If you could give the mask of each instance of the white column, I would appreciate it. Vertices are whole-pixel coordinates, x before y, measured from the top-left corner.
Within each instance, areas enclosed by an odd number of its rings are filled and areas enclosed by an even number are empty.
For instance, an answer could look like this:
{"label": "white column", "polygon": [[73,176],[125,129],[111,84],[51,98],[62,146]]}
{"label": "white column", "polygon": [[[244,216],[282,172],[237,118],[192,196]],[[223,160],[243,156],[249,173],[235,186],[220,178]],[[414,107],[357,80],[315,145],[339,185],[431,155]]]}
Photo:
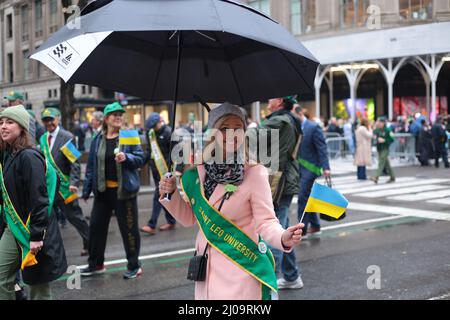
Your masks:
{"label": "white column", "polygon": [[394,81],[395,77],[393,71],[393,60],[391,57],[388,61],[388,71],[387,75],[388,93],[388,115],[389,119],[393,119],[394,111]]}
{"label": "white column", "polygon": [[428,110],[428,114],[431,119],[431,121],[435,122],[436,110],[436,86],[438,75],[438,73],[436,69],[436,55],[432,55],[431,60],[431,68],[432,72],[431,81],[431,110]]}

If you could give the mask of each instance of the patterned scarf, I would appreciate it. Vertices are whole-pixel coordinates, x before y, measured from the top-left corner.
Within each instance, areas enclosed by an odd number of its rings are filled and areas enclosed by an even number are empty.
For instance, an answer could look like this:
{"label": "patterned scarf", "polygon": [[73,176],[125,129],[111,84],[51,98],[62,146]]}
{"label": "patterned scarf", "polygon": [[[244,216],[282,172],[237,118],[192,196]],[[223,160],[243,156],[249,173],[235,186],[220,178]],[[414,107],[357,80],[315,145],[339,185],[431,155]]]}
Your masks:
{"label": "patterned scarf", "polygon": [[[227,184],[240,185],[244,178],[244,164],[206,164],[206,162],[204,166],[206,171],[205,184],[204,182],[205,197],[209,200],[210,197],[218,184]],[[230,172],[227,174],[228,170]]]}

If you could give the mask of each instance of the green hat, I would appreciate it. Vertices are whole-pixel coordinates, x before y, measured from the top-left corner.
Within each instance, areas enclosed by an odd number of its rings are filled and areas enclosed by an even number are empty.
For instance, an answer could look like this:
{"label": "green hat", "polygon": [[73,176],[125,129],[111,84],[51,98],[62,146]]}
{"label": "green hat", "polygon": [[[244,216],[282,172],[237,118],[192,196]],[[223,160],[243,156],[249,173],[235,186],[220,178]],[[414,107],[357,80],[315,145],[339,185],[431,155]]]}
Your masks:
{"label": "green hat", "polygon": [[295,96],[287,96],[282,99],[285,100],[289,101],[293,104],[298,104],[297,95],[293,95]]}
{"label": "green hat", "polygon": [[60,110],[56,108],[50,107],[49,108],[45,108],[41,113],[41,118],[42,120],[46,118],[50,118],[54,119],[61,116]]}
{"label": "green hat", "polygon": [[125,110],[119,102],[114,102],[114,103],[107,105],[104,110],[104,116],[105,118],[111,113],[119,111],[120,112],[124,113],[126,112]]}
{"label": "green hat", "polygon": [[20,105],[16,106],[7,108],[2,112],[0,114],[0,119],[3,118],[7,118],[12,120],[16,122],[28,132],[29,130],[31,118],[29,114],[23,105]]}
{"label": "green hat", "polygon": [[24,96],[21,92],[15,91],[11,91],[8,96],[5,96],[4,98],[10,101],[20,100],[25,101]]}

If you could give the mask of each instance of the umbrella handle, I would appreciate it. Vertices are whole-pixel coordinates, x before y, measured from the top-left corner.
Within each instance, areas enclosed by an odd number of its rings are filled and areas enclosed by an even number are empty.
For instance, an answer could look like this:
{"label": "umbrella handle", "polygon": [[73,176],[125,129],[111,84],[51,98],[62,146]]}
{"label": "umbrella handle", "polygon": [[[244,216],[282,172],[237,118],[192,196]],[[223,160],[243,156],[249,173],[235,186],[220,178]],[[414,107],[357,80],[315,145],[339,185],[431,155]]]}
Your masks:
{"label": "umbrella handle", "polygon": [[[171,199],[172,194],[170,194],[166,193],[164,199],[165,200],[166,200],[170,201]],[[167,172],[164,176],[166,178],[171,178],[173,176],[171,172]]]}

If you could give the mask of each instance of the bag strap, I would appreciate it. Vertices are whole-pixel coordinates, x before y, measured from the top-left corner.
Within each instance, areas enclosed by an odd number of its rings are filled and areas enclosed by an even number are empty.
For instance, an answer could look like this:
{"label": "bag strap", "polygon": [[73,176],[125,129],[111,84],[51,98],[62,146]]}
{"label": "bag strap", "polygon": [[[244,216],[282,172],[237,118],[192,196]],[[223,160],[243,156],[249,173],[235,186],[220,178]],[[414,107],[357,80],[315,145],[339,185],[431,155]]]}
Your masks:
{"label": "bag strap", "polygon": [[[219,213],[225,201],[225,200],[230,199],[228,198],[232,195],[231,194],[230,192],[226,192],[224,195],[218,208]],[[206,256],[206,253],[209,246],[209,242],[208,241],[206,247],[205,245],[205,249],[203,255],[204,256]]]}

